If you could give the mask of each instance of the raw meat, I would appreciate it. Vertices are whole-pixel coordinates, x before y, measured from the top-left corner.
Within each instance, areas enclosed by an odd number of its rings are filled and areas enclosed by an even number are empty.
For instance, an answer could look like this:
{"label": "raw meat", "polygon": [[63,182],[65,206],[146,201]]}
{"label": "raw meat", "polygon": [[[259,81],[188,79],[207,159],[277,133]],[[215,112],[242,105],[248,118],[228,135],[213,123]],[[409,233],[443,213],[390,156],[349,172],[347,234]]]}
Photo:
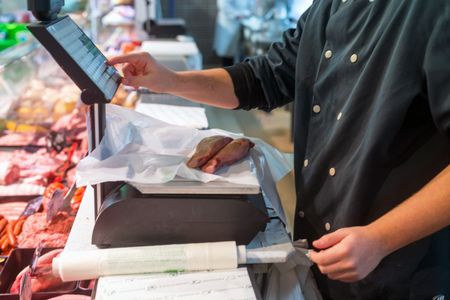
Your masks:
{"label": "raw meat", "polygon": [[18,219],[24,210],[27,205],[27,202],[23,201],[12,201],[14,202],[1,203],[0,206],[0,212],[5,218],[9,220],[13,220]]}
{"label": "raw meat", "polygon": [[69,133],[70,137],[73,139],[82,139],[87,135],[86,128],[86,113],[84,109],[80,109],[76,108],[71,114],[66,115],[61,118],[51,127],[52,131]]}
{"label": "raw meat", "polygon": [[[31,278],[32,290],[33,293],[47,291],[54,291],[63,288],[64,284],[61,279],[53,275],[52,270],[52,262],[54,258],[58,256],[62,252],[62,248],[57,250],[54,250],[45,254],[39,258],[37,266],[35,273]],[[18,294],[20,287],[20,283],[23,276],[28,270],[28,266],[18,274],[10,290],[10,294]]]}
{"label": "raw meat", "polygon": [[[54,173],[63,166],[71,167],[70,165],[76,165],[87,151],[87,144],[86,117],[83,109],[75,109],[73,113],[62,118],[52,126],[50,134],[45,137],[45,144],[53,149],[58,146],[61,151],[50,150],[42,148],[32,153],[22,150],[17,150],[13,152],[0,152],[0,161],[6,162],[0,165],[0,185],[10,184],[18,181],[22,184],[46,186],[50,182],[52,182],[55,176],[61,176],[63,175]],[[2,137],[7,143],[15,139],[31,141],[40,136],[36,133],[20,134],[12,133],[11,137],[7,136]],[[68,180],[73,182],[73,172]],[[74,145],[79,147],[70,148]],[[17,177],[18,172],[20,177]],[[40,139],[35,141],[41,141]]]}
{"label": "raw meat", "polygon": [[19,166],[8,161],[2,161],[4,162],[0,162],[0,185],[9,185],[16,182],[20,179],[20,170]]}
{"label": "raw meat", "polygon": [[202,171],[212,174],[222,167],[231,165],[245,157],[246,157],[249,151],[255,145],[249,140],[244,138],[240,138],[233,141],[227,145],[221,150],[211,159],[202,167]]}
{"label": "raw meat", "polygon": [[212,157],[228,144],[232,142],[232,138],[227,137],[223,136],[212,136],[202,140],[197,146],[194,154],[191,159],[187,162],[187,166],[191,168],[199,168],[206,164]]}
{"label": "raw meat", "polygon": [[0,197],[4,197],[25,196],[29,196],[42,195],[44,191],[44,187],[43,187],[39,185],[22,183],[17,183],[19,184],[14,184],[6,186],[4,186],[0,185]]}
{"label": "raw meat", "polygon": [[12,147],[12,146],[16,147],[21,146],[39,146],[41,147],[46,145],[47,143],[45,135],[36,133],[21,133],[9,132],[5,135],[0,137],[0,146],[7,146]]}
{"label": "raw meat", "polygon": [[42,203],[44,211],[45,212],[47,212],[49,206],[49,202],[52,200],[54,192],[55,193],[58,189],[64,195],[67,191],[67,189],[62,183],[58,182],[54,182],[49,185],[46,188],[43,195],[42,199]]}
{"label": "raw meat", "polygon": [[23,226],[22,232],[18,237],[18,244],[20,248],[33,248],[38,247],[40,241],[43,243],[44,247],[54,248],[65,247],[69,233],[74,221],[74,217],[62,213],[56,216],[50,225],[47,222],[45,213],[37,213],[28,217]]}
{"label": "raw meat", "polygon": [[30,153],[23,150],[14,151],[12,156],[10,160],[10,163],[18,165],[20,169],[20,176],[22,180],[22,183],[31,184],[45,185],[49,174],[53,173],[59,166],[63,164],[66,158],[66,154],[62,152],[63,153],[55,154],[50,153],[45,149],[41,149],[33,153]]}

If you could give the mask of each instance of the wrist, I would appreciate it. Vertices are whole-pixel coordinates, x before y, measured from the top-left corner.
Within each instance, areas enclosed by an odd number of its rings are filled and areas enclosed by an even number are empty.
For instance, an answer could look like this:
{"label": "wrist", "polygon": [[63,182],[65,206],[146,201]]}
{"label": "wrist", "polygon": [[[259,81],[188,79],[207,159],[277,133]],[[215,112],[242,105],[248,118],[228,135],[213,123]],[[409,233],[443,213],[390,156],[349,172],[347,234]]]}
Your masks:
{"label": "wrist", "polygon": [[169,70],[167,75],[164,81],[165,81],[164,91],[161,92],[171,94],[177,94],[182,92],[183,88],[183,83],[185,80],[183,76],[182,72],[178,72],[170,70]]}
{"label": "wrist", "polygon": [[384,257],[395,251],[395,250],[389,241],[389,237],[376,223],[372,223],[366,226],[366,228],[367,232],[371,238],[377,246],[378,251],[382,257]]}

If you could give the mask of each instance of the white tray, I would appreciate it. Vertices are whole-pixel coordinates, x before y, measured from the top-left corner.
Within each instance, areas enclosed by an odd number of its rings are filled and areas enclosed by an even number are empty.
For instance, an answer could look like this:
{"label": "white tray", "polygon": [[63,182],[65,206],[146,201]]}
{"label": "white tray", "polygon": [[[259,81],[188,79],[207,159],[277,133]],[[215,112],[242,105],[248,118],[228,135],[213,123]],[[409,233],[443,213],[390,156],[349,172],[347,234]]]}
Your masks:
{"label": "white tray", "polygon": [[176,179],[170,182],[161,184],[149,184],[129,183],[142,193],[147,194],[213,194],[217,195],[222,194],[260,194],[260,185],[241,185],[220,181],[214,181],[207,183],[192,181],[188,181],[181,179]]}

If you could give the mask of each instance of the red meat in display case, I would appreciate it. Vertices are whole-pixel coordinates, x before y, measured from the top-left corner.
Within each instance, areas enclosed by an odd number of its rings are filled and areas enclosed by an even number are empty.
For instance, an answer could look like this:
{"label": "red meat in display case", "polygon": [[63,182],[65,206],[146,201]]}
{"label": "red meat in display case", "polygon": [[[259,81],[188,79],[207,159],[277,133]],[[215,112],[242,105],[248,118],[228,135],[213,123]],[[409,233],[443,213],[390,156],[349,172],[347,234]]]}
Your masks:
{"label": "red meat in display case", "polygon": [[[51,290],[55,290],[61,287],[64,283],[57,277],[53,275],[52,270],[52,263],[53,259],[59,255],[62,251],[62,249],[58,249],[45,254],[39,258],[35,274],[31,277],[32,293]],[[29,268],[24,268],[17,276],[10,290],[11,294],[18,294],[21,280],[24,274]]]}
{"label": "red meat in display case", "polygon": [[19,166],[11,162],[7,161],[4,161],[0,162],[0,185],[9,185],[16,182],[20,179],[20,170]]}
{"label": "red meat in display case", "polygon": [[70,216],[64,213],[59,213],[49,225],[47,222],[47,217],[45,213],[37,213],[27,218],[23,226],[22,232],[18,237],[18,246],[21,248],[34,248],[38,246],[41,241],[44,247],[53,248],[64,247],[67,241],[69,233],[75,218],[74,216]]}

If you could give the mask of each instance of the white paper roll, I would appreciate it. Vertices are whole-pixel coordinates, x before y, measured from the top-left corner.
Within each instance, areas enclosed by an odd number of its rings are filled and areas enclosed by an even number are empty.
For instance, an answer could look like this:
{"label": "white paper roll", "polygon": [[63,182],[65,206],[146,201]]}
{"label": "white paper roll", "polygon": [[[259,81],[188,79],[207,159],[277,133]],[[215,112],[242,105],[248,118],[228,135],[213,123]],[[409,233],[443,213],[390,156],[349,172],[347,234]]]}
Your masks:
{"label": "white paper roll", "polygon": [[148,273],[157,273],[175,271],[190,271],[211,270],[230,269],[237,268],[238,262],[238,254],[237,247],[235,242],[219,242],[217,243],[209,243],[155,246],[124,248],[104,249],[84,251],[64,252],[58,257],[53,260],[53,273],[64,281],[72,281],[94,279],[103,276]]}

